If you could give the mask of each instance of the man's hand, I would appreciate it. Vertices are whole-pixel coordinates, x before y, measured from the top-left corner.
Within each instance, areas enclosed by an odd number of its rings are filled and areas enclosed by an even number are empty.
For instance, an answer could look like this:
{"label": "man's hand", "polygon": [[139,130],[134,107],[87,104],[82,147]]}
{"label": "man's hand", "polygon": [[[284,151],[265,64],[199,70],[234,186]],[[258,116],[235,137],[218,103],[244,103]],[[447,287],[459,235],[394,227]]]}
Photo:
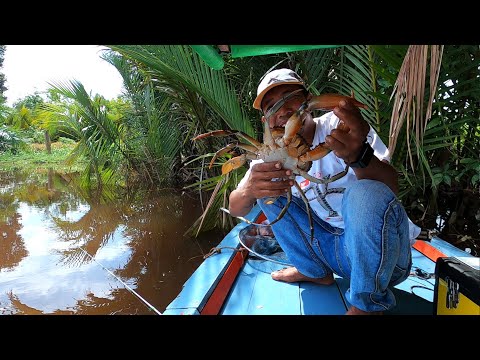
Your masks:
{"label": "man's hand", "polygon": [[369,132],[370,128],[369,124],[364,120],[360,112],[359,108],[355,106],[348,99],[340,101],[339,106],[333,110],[334,114],[345,124],[348,129],[343,129],[340,127],[331,131],[330,135],[326,136],[325,141],[326,145],[333,151],[336,156],[343,159],[347,164],[356,161],[359,157],[362,146]]}
{"label": "man's hand", "polygon": [[[247,180],[245,186],[245,190],[254,200],[266,197],[273,197],[285,194],[292,185],[293,187],[293,181],[287,178],[292,174],[291,170],[282,169],[281,164],[277,162],[270,162],[266,163],[260,163],[253,166],[250,176]],[[271,179],[277,179],[274,181]]]}
{"label": "man's hand", "polygon": [[[326,136],[325,143],[333,151],[335,155],[344,160],[347,164],[356,161],[359,157],[364,142],[370,130],[370,126],[363,118],[359,109],[348,100],[341,100],[339,106],[333,110],[334,114],[344,123],[344,126],[338,126],[337,129],[333,130],[329,136]],[[358,179],[370,179],[379,181],[385,183],[396,195],[398,192],[398,175],[395,169],[389,164],[380,160],[375,156],[373,156],[368,166],[364,168],[355,168],[354,171]]]}
{"label": "man's hand", "polygon": [[252,166],[250,175],[243,186],[233,191],[230,196],[229,203],[229,210],[232,216],[242,216],[246,215],[254,204],[256,200],[266,197],[276,197],[285,194],[293,184],[293,180],[288,179],[292,174],[291,170],[282,169],[281,164],[277,162],[268,162],[266,163],[259,163]]}

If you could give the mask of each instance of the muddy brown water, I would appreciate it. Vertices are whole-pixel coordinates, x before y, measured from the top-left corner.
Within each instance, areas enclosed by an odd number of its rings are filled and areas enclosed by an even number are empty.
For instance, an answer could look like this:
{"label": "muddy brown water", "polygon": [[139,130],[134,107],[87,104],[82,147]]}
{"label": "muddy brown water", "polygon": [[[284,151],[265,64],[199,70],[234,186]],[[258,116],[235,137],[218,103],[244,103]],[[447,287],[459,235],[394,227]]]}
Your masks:
{"label": "muddy brown water", "polygon": [[224,235],[219,231],[209,231],[196,238],[183,235],[202,212],[198,197],[172,190],[154,191],[139,190],[121,194],[111,190],[92,194],[72,185],[71,179],[50,169],[42,173],[0,172],[0,315],[68,314],[99,315],[116,314],[129,315],[134,314],[155,315],[163,312],[168,304],[175,298],[188,278],[203,261],[203,255],[220,242]]}

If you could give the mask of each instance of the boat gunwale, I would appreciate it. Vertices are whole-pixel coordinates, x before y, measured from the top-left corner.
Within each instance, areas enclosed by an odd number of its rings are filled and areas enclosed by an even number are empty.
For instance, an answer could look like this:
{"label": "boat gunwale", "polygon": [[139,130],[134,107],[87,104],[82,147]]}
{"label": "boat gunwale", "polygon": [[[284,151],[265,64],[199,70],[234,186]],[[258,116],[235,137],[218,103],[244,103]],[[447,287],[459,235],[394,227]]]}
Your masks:
{"label": "boat gunwale", "polygon": [[[217,305],[215,310],[205,308],[214,295],[218,285],[226,276],[233,277],[233,282],[244,264],[247,256],[242,255],[244,258],[240,267],[231,267],[238,253],[243,253],[243,247],[238,239],[239,232],[250,224],[242,222],[234,227],[223,239],[216,248],[220,250],[212,256],[207,257],[191,276],[183,285],[181,291],[173,301],[169,304],[164,312],[164,315],[196,315],[218,313],[231,288],[231,283],[227,294],[219,294],[223,299],[221,303]],[[256,205],[245,218],[253,222],[257,221],[263,213],[260,208]],[[192,287],[197,289],[193,298],[191,297]],[[216,270],[216,274],[209,268],[214,268],[221,264]],[[218,303],[217,299],[212,300]],[[207,273],[207,278],[203,275]],[[235,273],[229,272],[229,269]]]}

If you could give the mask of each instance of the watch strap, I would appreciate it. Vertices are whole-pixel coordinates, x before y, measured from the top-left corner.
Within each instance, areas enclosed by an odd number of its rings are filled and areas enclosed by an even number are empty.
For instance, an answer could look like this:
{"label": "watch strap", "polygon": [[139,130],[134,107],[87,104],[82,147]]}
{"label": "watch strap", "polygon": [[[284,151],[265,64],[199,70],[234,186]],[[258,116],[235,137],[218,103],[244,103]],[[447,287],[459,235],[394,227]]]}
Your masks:
{"label": "watch strap", "polygon": [[353,162],[348,164],[350,167],[355,168],[363,168],[367,167],[373,157],[374,151],[373,149],[367,141],[365,141],[360,152],[360,154],[357,160]]}

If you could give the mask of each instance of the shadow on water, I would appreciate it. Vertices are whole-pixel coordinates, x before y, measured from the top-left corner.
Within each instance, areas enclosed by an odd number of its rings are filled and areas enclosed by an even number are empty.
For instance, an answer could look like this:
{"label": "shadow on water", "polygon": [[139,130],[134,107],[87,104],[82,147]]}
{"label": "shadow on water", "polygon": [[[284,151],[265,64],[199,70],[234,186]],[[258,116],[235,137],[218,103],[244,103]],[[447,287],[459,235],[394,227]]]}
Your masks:
{"label": "shadow on water", "polygon": [[203,260],[203,255],[220,242],[223,236],[220,232],[208,232],[195,239],[182,235],[201,214],[201,207],[196,198],[170,190],[155,192],[140,189],[120,194],[107,189],[100,194],[86,194],[72,184],[70,176],[49,170],[42,173],[0,172],[0,314],[155,314],[164,310],[180,291],[184,283]]}

